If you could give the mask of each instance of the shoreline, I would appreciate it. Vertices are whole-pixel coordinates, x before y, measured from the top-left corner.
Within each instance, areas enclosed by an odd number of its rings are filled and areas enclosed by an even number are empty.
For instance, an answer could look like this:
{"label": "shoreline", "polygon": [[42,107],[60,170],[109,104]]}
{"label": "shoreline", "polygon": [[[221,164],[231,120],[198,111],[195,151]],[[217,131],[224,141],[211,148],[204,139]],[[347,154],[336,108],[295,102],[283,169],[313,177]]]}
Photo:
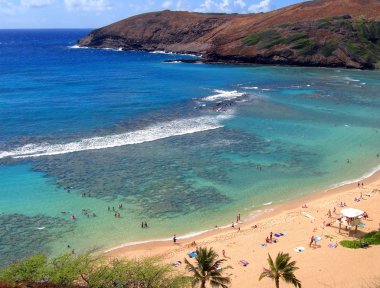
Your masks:
{"label": "shoreline", "polygon": [[[284,212],[301,207],[305,203],[318,200],[326,196],[334,196],[344,192],[350,189],[357,188],[357,183],[364,180],[366,185],[379,181],[380,181],[380,165],[378,165],[362,176],[350,180],[346,180],[336,184],[334,184],[324,190],[311,193],[298,198],[292,199],[273,205],[261,206],[263,207],[251,211],[243,222],[235,223],[238,227],[245,228],[251,225],[255,222],[263,220],[279,215]],[[101,252],[106,255],[109,253],[111,257],[123,252],[148,249],[153,249],[164,246],[172,245],[172,238],[165,238],[163,239],[155,239],[140,241],[127,242],[107,249]],[[192,232],[177,237],[177,240],[185,240],[191,242],[196,241],[201,241],[206,238],[218,235],[230,230],[232,224],[227,224],[219,227],[200,231]]]}

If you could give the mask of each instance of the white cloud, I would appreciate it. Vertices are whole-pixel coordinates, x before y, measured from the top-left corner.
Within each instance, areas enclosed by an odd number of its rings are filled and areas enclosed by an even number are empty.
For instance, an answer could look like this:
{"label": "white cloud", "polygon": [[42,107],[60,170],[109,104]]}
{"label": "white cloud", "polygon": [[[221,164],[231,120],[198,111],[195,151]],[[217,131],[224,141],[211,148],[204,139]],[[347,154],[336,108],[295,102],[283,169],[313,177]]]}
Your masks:
{"label": "white cloud", "polygon": [[234,3],[235,6],[239,6],[242,10],[243,9],[246,7],[246,4],[244,0],[235,0]]}
{"label": "white cloud", "polygon": [[52,4],[52,1],[50,0],[21,0],[21,6],[27,8],[41,8],[46,7]]}
{"label": "white cloud", "polygon": [[176,6],[176,10],[187,11],[191,9],[190,5],[185,1],[181,0],[179,0],[178,2],[177,0]]}
{"label": "white cloud", "polygon": [[13,15],[21,12],[25,12],[27,9],[32,8],[41,8],[46,7],[52,4],[53,0],[23,0],[19,1],[5,0],[0,0],[0,13],[9,15]]}
{"label": "white cloud", "polygon": [[230,12],[230,7],[229,9],[230,5],[229,0],[223,0],[219,5],[219,9],[222,11]]}
{"label": "white cloud", "polygon": [[112,5],[107,1],[109,0],[64,0],[64,1],[66,8],[70,11],[74,10],[87,11],[101,11],[108,10],[112,9]]}
{"label": "white cloud", "polygon": [[4,0],[0,0],[0,12],[3,14],[13,14],[14,11],[16,7],[11,1]]}
{"label": "white cloud", "polygon": [[248,7],[248,11],[251,12],[255,13],[266,12],[270,11],[271,5],[271,0],[261,0],[258,4],[254,4]]}
{"label": "white cloud", "polygon": [[162,5],[162,7],[166,9],[170,8],[173,4],[173,2],[171,1],[164,1]]}
{"label": "white cloud", "polygon": [[[194,11],[199,12],[216,12],[229,13],[233,12],[246,13],[248,12],[247,7],[246,1],[244,0],[204,0],[203,3],[198,6]],[[261,2],[271,2],[270,1],[266,0],[265,0]],[[256,4],[256,6],[262,5],[260,1],[260,4]],[[255,6],[254,4],[250,7]]]}

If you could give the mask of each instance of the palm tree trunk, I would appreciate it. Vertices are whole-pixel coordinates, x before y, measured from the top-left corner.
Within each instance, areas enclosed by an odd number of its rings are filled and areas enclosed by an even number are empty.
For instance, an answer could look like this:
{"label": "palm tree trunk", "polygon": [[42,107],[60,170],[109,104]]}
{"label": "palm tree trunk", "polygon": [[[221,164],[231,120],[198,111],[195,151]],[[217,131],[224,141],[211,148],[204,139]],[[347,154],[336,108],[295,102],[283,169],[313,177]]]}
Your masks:
{"label": "palm tree trunk", "polygon": [[276,288],[277,288],[281,287],[279,285],[279,278],[276,278],[275,281],[276,284]]}

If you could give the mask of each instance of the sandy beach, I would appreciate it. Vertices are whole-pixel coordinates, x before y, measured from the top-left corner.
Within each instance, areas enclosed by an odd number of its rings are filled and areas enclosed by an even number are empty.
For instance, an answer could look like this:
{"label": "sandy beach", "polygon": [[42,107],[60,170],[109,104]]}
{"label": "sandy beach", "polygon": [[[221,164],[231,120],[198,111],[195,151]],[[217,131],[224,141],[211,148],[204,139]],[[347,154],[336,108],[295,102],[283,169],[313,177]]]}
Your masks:
{"label": "sandy beach", "polygon": [[[221,257],[223,249],[228,258],[226,264],[234,267],[225,272],[232,278],[232,287],[272,287],[273,283],[264,278],[260,283],[258,279],[263,267],[267,265],[267,256],[269,252],[274,257],[279,251],[288,252],[300,268],[295,275],[302,281],[303,287],[374,287],[373,283],[380,283],[380,262],[378,258],[380,254],[380,246],[373,246],[367,249],[350,249],[340,246],[339,242],[344,239],[354,239],[359,236],[379,228],[380,216],[380,172],[362,181],[365,185],[358,187],[357,182],[318,193],[273,207],[267,206],[266,211],[253,220],[243,220],[233,228],[217,229],[195,237],[183,239],[179,238],[176,246],[170,241],[159,241],[113,249],[105,253],[108,257],[122,257],[137,258],[149,256],[160,256],[167,264],[178,260],[183,261],[187,254],[196,248],[189,246],[194,240],[198,246],[213,247]],[[338,234],[338,227],[334,220],[342,208],[338,206],[341,202],[346,203],[348,207],[360,209],[368,213],[369,218],[362,221],[366,226],[359,228],[357,233],[348,237],[348,231],[343,229]],[[276,233],[286,232],[286,235],[276,238],[279,242],[262,246],[266,238],[271,232]],[[308,247],[312,235],[322,237],[315,247]],[[187,273],[183,264],[176,268],[181,273]],[[302,252],[298,253],[293,249],[300,246],[307,248]],[[358,202],[354,201],[355,197],[360,197],[360,193],[364,197]],[[329,244],[339,243],[337,248],[330,248]],[[241,265],[240,260],[250,262],[247,266]],[[312,215],[315,219],[308,218],[302,212]],[[331,219],[327,215],[329,208],[332,213]],[[324,223],[333,222],[331,226],[323,226]],[[291,287],[282,282],[281,287]],[[308,208],[301,208],[305,203]]]}

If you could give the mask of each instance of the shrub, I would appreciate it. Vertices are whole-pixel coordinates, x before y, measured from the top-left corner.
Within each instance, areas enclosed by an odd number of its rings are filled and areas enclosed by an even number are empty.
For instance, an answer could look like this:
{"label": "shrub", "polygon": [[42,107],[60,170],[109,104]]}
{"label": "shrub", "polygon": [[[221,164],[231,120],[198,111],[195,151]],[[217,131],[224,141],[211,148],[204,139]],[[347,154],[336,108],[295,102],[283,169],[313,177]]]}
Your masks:
{"label": "shrub", "polygon": [[47,256],[40,254],[28,258],[20,260],[15,262],[11,264],[6,268],[0,271],[0,281],[15,282],[19,281],[30,282],[35,282],[43,280],[47,277],[47,273],[46,269],[47,263]]}
{"label": "shrub", "polygon": [[258,43],[262,38],[262,36],[260,34],[256,33],[254,34],[252,34],[248,36],[243,39],[243,43],[247,45],[254,45]]}
{"label": "shrub", "polygon": [[335,51],[338,46],[339,45],[335,42],[331,41],[327,41],[320,49],[320,51],[323,56],[327,57],[331,56],[334,51]]}
{"label": "shrub", "polygon": [[362,243],[367,243],[370,245],[380,245],[380,231],[373,231],[369,233],[368,233],[359,240],[342,240],[340,243],[341,246],[348,248],[355,249],[362,248]]}
{"label": "shrub", "polygon": [[0,270],[0,281],[4,281],[13,283],[17,281],[32,283],[44,282],[59,287],[72,287],[76,284],[80,284],[86,287],[102,288],[127,287],[152,288],[175,288],[190,287],[191,279],[175,274],[171,266],[160,263],[159,258],[148,258],[141,260],[117,260],[105,262],[104,258],[94,256],[90,252],[79,255],[63,254],[48,261],[47,257],[43,255],[38,255],[13,263],[7,268]]}

